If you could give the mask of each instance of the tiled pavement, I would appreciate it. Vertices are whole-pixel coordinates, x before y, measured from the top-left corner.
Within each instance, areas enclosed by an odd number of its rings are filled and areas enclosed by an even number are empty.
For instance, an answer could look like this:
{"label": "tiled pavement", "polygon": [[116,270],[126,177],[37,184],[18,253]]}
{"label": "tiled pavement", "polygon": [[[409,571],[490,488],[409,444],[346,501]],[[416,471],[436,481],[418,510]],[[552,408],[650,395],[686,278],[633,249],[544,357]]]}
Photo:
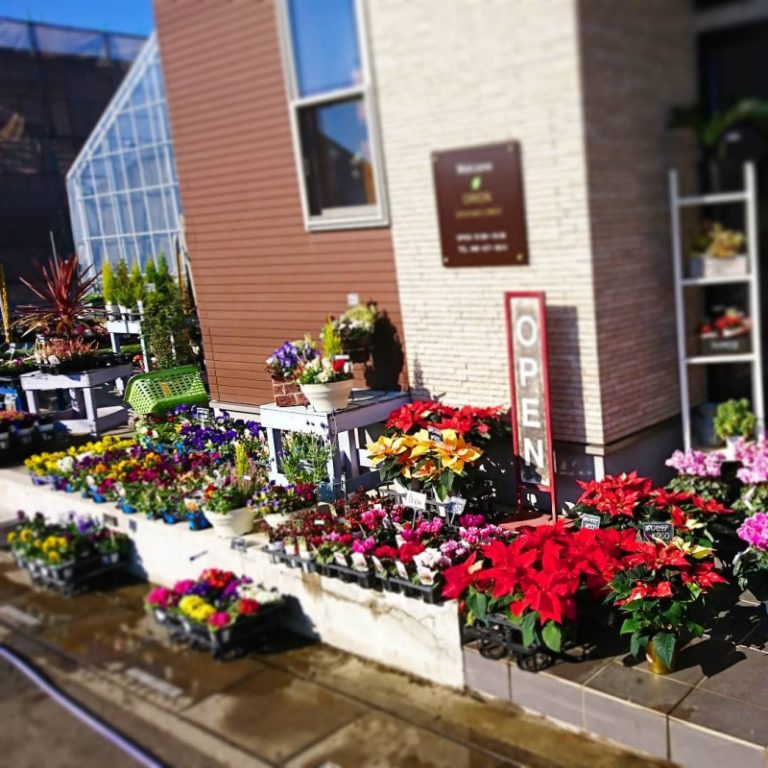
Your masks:
{"label": "tiled pavement", "polygon": [[465,650],[466,683],[474,689],[658,757],[696,768],[721,768],[725,765],[741,768],[764,768],[767,760],[768,730],[768,701],[763,690],[768,673],[768,618],[761,607],[747,595],[734,608],[723,612],[711,635],[692,642],[679,652],[676,671],[662,678],[651,673],[646,662],[639,663],[627,655],[626,646],[612,641],[591,660],[560,664],[536,674],[523,671],[511,663],[484,659],[473,646]]}
{"label": "tiled pavement", "polygon": [[[25,575],[0,558],[0,639],[38,664],[64,688],[172,766],[191,768],[225,765],[323,768],[478,768],[519,765],[606,768],[662,764],[557,727],[507,704],[487,702],[419,681],[336,650],[281,633],[255,654],[234,662],[216,663],[205,654],[171,646],[163,633],[143,613],[141,605],[148,586],[139,583],[68,599],[30,589]],[[44,761],[30,760],[29,764],[55,766],[105,765],[102,747],[83,757],[83,743],[77,741],[77,760],[64,748],[46,749]],[[30,735],[24,744],[34,743],[34,720],[15,712],[15,717],[0,718],[0,742],[22,746],[18,739],[7,739],[4,731],[23,720]],[[14,766],[26,764],[27,757],[5,754]],[[0,692],[0,703],[8,712],[14,706]],[[41,749],[48,732],[45,728],[39,734]],[[51,708],[43,698],[38,705]]]}

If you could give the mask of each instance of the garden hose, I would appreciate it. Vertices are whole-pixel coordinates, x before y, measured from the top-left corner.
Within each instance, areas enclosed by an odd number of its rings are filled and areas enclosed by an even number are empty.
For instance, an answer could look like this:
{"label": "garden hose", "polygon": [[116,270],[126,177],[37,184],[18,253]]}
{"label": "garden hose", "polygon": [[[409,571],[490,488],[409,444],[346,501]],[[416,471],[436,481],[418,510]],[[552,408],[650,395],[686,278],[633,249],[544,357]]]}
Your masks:
{"label": "garden hose", "polygon": [[71,714],[141,765],[147,768],[165,768],[163,763],[122,734],[95,716],[70,696],[62,691],[45,677],[34,665],[21,655],[4,644],[0,642],[0,658],[4,659],[50,697]]}

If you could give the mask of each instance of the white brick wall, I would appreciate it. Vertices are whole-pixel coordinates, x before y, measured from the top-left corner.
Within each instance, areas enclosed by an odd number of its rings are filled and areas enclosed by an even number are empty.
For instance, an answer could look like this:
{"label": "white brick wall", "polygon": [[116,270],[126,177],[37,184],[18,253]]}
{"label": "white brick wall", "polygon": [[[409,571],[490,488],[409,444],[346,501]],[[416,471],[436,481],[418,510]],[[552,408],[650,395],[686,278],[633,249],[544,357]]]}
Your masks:
{"label": "white brick wall", "polygon": [[[393,237],[411,383],[454,403],[496,404],[510,401],[503,301],[504,290],[546,290],[549,313],[554,432],[556,439],[600,444],[603,438],[588,209],[576,3],[567,0],[369,0],[369,25],[386,164]],[[442,266],[430,157],[432,151],[504,141],[517,138],[522,145],[530,259],[530,266],[447,269]]]}

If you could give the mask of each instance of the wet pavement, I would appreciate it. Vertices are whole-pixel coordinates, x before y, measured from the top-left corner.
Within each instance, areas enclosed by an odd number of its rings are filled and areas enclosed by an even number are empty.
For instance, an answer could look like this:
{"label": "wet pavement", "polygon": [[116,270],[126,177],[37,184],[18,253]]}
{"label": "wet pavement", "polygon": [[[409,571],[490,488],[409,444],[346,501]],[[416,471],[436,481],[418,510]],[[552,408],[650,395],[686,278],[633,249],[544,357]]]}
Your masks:
{"label": "wet pavement", "polygon": [[[164,631],[143,613],[142,600],[148,589],[147,584],[123,583],[104,590],[67,598],[30,588],[26,575],[16,569],[6,553],[0,553],[0,640],[42,669],[57,685],[171,766],[280,766],[302,768],[478,768],[506,766],[605,768],[664,765],[553,725],[507,705],[487,702],[420,681],[323,645],[278,630],[257,652],[237,661],[216,662],[206,654],[171,644]],[[116,768],[135,764],[29,684],[5,664],[0,667],[0,744],[4,745],[2,763],[15,767],[108,766]]]}

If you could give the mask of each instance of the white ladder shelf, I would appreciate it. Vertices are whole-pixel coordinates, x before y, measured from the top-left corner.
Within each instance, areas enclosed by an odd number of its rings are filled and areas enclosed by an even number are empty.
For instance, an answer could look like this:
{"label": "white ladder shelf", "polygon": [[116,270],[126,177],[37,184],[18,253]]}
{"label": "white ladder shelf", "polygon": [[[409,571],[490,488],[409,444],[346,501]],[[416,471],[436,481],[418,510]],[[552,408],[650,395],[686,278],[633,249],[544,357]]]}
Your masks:
{"label": "white ladder shelf", "polygon": [[[684,445],[687,451],[692,448],[689,366],[742,363],[751,365],[752,394],[751,406],[757,418],[757,437],[763,438],[765,425],[762,363],[760,298],[759,293],[759,258],[756,204],[757,190],[754,163],[748,162],[743,165],[744,191],[681,197],[677,171],[669,170],[669,188],[671,215],[679,372]],[[681,209],[688,207],[696,207],[723,204],[742,204],[745,208],[747,255],[747,274],[742,276],[706,277],[694,278],[685,276],[683,267],[689,256],[681,241]],[[686,317],[686,288],[704,286],[725,285],[743,283],[748,286],[749,316],[752,321],[750,335],[752,352],[740,354],[704,355],[688,356]]]}

